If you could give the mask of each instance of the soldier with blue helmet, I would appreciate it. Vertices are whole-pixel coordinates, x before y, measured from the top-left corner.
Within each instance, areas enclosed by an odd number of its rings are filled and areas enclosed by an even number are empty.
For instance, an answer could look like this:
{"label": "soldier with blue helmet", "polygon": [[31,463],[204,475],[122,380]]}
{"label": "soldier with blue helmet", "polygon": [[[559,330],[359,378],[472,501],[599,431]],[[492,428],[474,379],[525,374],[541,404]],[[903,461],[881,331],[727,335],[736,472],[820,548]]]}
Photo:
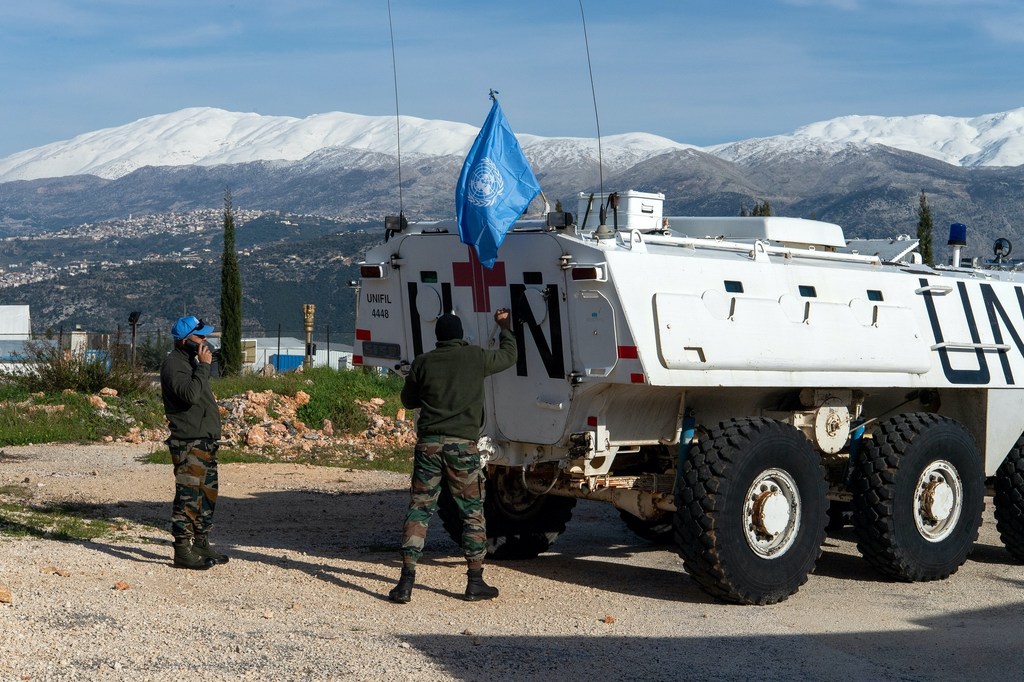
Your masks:
{"label": "soldier with blue helmet", "polygon": [[176,320],[171,331],[174,347],[161,366],[161,392],[171,437],[166,440],[173,463],[176,484],[171,527],[174,538],[174,566],[183,568],[203,570],[228,561],[228,556],[216,550],[209,542],[208,536],[212,528],[218,488],[217,455],[221,430],[219,409],[210,386],[210,375],[213,358],[211,349],[204,339],[215,330],[196,316],[186,316]]}

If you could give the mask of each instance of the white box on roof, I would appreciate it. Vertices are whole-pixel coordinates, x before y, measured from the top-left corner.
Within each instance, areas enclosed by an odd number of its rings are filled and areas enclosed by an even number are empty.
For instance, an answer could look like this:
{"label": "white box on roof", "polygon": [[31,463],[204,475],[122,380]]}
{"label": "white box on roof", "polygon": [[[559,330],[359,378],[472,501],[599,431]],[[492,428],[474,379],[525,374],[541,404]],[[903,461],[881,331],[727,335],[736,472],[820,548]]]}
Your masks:
{"label": "white box on roof", "polygon": [[[642,192],[629,190],[615,193],[619,197],[618,218],[618,228],[646,231],[658,230],[662,228],[664,194]],[[598,228],[600,221],[600,208],[607,199],[609,193],[595,193],[589,215],[587,215],[587,207],[591,193],[580,192],[578,196],[578,212],[576,218],[577,224],[581,230],[592,230]],[[608,209],[606,218],[607,226],[614,227],[615,223],[612,210]]]}

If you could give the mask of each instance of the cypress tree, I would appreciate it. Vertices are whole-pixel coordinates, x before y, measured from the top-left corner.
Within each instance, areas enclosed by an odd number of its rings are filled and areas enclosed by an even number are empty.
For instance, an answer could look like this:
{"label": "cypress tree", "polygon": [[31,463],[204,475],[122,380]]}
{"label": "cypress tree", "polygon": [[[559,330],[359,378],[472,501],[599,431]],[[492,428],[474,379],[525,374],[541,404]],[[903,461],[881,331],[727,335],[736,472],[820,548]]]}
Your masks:
{"label": "cypress tree", "polygon": [[220,312],[221,330],[220,367],[222,375],[233,375],[240,373],[242,356],[241,345],[242,295],[239,269],[235,245],[235,224],[230,189],[226,189],[224,201],[224,247],[222,259]]}
{"label": "cypress tree", "polygon": [[924,263],[930,266],[934,264],[934,257],[932,247],[932,236],[933,226],[931,214],[923,189],[919,199],[917,237],[920,241],[918,249]]}

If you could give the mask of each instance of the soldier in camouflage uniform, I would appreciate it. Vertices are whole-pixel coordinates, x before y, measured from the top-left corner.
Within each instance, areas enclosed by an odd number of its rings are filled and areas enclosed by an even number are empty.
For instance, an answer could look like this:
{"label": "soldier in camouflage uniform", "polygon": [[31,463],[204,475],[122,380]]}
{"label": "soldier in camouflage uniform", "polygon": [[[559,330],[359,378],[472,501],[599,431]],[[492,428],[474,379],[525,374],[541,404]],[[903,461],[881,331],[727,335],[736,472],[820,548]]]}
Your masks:
{"label": "soldier in camouflage uniform", "polygon": [[218,551],[209,543],[208,535],[212,527],[218,487],[217,452],[221,429],[219,410],[209,383],[213,352],[204,340],[214,329],[193,315],[178,319],[172,327],[174,346],[161,367],[162,397],[170,432],[167,442],[174,467],[176,490],[172,510],[172,534],[174,538],[174,566],[183,568],[203,570],[228,561],[228,556]]}
{"label": "soldier in camouflage uniform", "polygon": [[414,359],[401,394],[403,404],[408,408],[419,408],[410,504],[403,531],[402,548],[403,569],[398,584],[389,592],[389,599],[399,603],[409,603],[414,584],[416,565],[422,553],[429,520],[436,509],[442,483],[446,481],[463,521],[462,549],[468,563],[466,599],[472,601],[497,597],[498,590],[484,582],[482,572],[486,549],[486,528],[483,510],[484,476],[476,444],[484,418],[484,378],[512,366],[516,360],[517,351],[508,310],[500,308],[493,316],[500,329],[499,350],[485,350],[464,341],[461,319],[452,314],[443,315],[436,323],[437,348]]}

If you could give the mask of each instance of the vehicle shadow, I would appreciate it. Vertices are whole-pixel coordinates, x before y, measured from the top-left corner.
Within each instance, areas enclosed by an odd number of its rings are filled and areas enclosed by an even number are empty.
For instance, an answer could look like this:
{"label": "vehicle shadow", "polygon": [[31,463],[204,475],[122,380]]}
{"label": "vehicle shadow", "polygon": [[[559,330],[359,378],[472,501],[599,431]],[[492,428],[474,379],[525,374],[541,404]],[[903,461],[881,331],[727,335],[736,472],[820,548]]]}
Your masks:
{"label": "vehicle shadow", "polygon": [[[222,494],[217,505],[213,542],[235,560],[265,563],[304,573],[347,589],[354,589],[382,599],[387,595],[363,587],[353,579],[369,579],[392,583],[400,571],[399,543],[408,497],[405,488],[361,492],[311,489],[268,490],[238,497]],[[633,535],[609,505],[581,501],[566,531],[548,552],[529,560],[499,562],[501,566],[533,577],[638,597],[693,603],[715,603],[686,573],[673,545],[655,545]],[[169,530],[170,490],[166,501],[122,501],[113,503],[81,505],[79,512],[87,517],[112,521],[123,519],[135,525],[131,532],[114,534],[114,539],[81,544],[124,560],[168,565],[172,554]],[[847,527],[828,535],[814,574],[848,581],[887,582],[852,549],[856,541],[851,527]],[[456,560],[462,554],[435,516],[431,522],[423,562]],[[993,564],[1013,564],[1014,560],[1004,548],[977,543],[970,559]],[[336,560],[365,565],[363,569],[342,568]]]}
{"label": "vehicle shadow", "polygon": [[1021,662],[1019,624],[1021,605],[1016,604],[913,618],[899,630],[883,629],[805,634],[770,633],[745,635],[726,635],[709,632],[707,621],[679,636],[642,637],[619,635],[535,636],[465,633],[458,635],[432,633],[428,635],[408,634],[402,638],[443,668],[447,679],[498,682],[528,679],[555,679],[565,682],[589,682],[606,670],[631,670],[630,679],[661,680],[830,680],[834,681],[897,680],[1020,679]]}

